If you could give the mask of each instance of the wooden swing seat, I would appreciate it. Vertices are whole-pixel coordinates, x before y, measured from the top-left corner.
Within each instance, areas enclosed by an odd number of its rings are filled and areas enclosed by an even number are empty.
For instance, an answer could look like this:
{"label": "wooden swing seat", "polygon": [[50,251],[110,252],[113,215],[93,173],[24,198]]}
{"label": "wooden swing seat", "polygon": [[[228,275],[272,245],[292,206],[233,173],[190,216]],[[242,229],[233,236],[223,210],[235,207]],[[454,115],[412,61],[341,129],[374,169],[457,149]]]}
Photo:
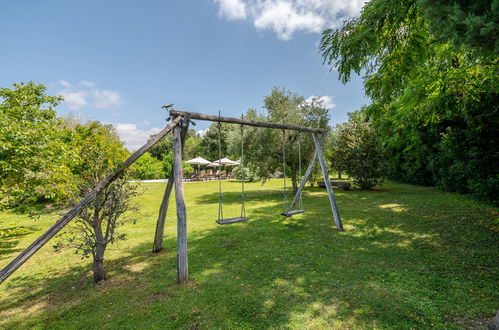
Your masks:
{"label": "wooden swing seat", "polygon": [[289,210],[285,212],[284,212],[280,214],[287,217],[291,217],[293,215],[303,213],[306,211],[302,209],[298,209],[296,210]]}
{"label": "wooden swing seat", "polygon": [[249,220],[249,218],[245,217],[234,217],[232,218],[228,218],[216,220],[217,223],[221,225],[228,224],[236,223],[241,222],[245,222]]}

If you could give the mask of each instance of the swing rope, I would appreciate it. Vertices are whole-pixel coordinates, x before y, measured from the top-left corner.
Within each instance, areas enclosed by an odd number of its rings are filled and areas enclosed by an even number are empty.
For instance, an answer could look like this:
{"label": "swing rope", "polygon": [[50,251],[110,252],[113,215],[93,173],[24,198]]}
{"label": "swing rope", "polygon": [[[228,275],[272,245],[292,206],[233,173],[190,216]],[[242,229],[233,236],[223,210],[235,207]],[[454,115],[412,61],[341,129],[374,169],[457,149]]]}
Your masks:
{"label": "swing rope", "polygon": [[[218,122],[218,157],[219,155],[218,162],[218,171],[219,191],[219,200],[218,217],[218,221],[221,221],[223,218],[223,201],[222,190],[221,169],[221,165],[222,167],[221,161],[222,157],[221,156],[221,122]],[[219,112],[219,117],[221,114],[219,110]]]}
{"label": "swing rope", "polygon": [[[242,182],[241,213],[240,217],[224,218],[223,209],[222,181],[221,174],[221,168],[222,164],[221,162],[222,156],[221,145],[222,141],[221,134],[221,122],[218,122],[218,157],[219,155],[218,163],[220,170],[218,171],[219,191],[219,197],[218,220],[215,221],[221,225],[247,221],[250,220],[246,217],[245,202],[245,195],[244,186],[245,180],[243,167],[244,165],[244,145],[243,140],[244,134],[243,129],[243,125],[241,125],[241,160],[240,165],[242,172]],[[220,117],[220,111],[219,114]]]}
{"label": "swing rope", "polygon": [[[283,156],[284,186],[283,211],[281,215],[288,217],[305,212],[303,205],[302,192],[303,191],[299,190],[298,201],[298,208],[292,209],[292,205],[293,206],[296,199],[296,194],[291,205],[287,209],[287,199],[286,176],[286,166],[285,143],[285,135],[283,130],[283,144],[282,148]],[[302,173],[302,164],[301,145],[300,140],[298,135],[298,156],[299,160],[298,169],[298,179],[301,179]]]}
{"label": "swing rope", "polygon": [[283,165],[283,210],[284,212],[287,211],[287,196],[286,177],[286,158],[285,147],[286,139],[285,141],[286,136],[285,134],[285,130],[283,130],[283,141],[282,145]]}
{"label": "swing rope", "polygon": [[[298,137],[298,147],[299,165],[299,176],[301,182],[302,172],[302,163],[301,148],[300,137]],[[300,191],[298,209],[303,209],[302,191]]]}
{"label": "swing rope", "polygon": [[[244,129],[243,125],[240,125],[241,148],[240,167],[240,168],[242,179],[242,200],[241,213],[241,217],[247,218],[246,217],[245,202],[245,191],[244,187],[245,181],[244,158]],[[243,115],[241,115],[241,119],[243,119]]]}

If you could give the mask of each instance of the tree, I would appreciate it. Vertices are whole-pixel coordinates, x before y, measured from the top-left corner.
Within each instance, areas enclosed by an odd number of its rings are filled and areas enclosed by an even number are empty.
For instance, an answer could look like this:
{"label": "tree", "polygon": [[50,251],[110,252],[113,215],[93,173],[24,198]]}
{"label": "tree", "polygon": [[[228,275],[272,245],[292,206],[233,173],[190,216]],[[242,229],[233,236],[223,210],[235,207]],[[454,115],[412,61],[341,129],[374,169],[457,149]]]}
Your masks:
{"label": "tree", "polygon": [[[162,161],[164,156],[170,153],[172,153],[172,136],[168,135],[162,139],[148,151],[150,155],[158,160]],[[149,139],[149,140],[155,137],[155,135],[151,135]]]}
{"label": "tree", "polygon": [[[67,236],[57,244],[56,248],[67,246],[74,247],[84,258],[92,256],[93,260],[93,267],[94,281],[101,284],[106,278],[106,273],[104,269],[104,257],[107,246],[119,240],[125,239],[125,235],[118,230],[119,226],[127,222],[136,222],[125,213],[135,210],[130,201],[136,194],[136,188],[128,182],[127,175],[123,175],[102,190],[97,196],[78,216],[75,222],[76,226],[71,228]],[[80,179],[78,186],[80,199],[84,197],[120,163],[126,158],[127,152],[111,125],[103,125],[97,122],[90,122],[84,125],[77,125],[76,130],[76,138],[80,147],[78,151],[80,159],[85,160],[79,163],[76,169]]]}
{"label": "tree", "polygon": [[363,118],[361,113],[354,113],[350,115],[349,121],[336,127],[336,131],[331,146],[330,152],[333,165],[339,167],[338,170],[345,171],[353,179],[355,184],[360,186],[363,189],[370,189],[376,185],[380,185],[383,181],[385,166],[385,158],[380,137],[376,131],[371,127],[370,123]]}
{"label": "tree", "polygon": [[[495,131],[499,122],[499,112],[497,103],[498,93],[497,59],[480,57],[476,51],[463,47],[458,48],[440,36],[431,33],[425,13],[437,8],[433,7],[433,2],[426,2],[427,8],[423,8],[419,0],[402,1],[372,0],[366,4],[359,17],[349,20],[340,29],[324,31],[320,47],[325,63],[337,69],[342,82],[347,83],[352,73],[363,74],[365,91],[372,101],[363,111],[380,135],[387,150],[388,174],[391,178],[412,183],[436,185],[445,189],[471,194],[481,199],[496,202],[499,191],[499,179],[496,168],[499,158],[499,145]],[[435,7],[443,1],[437,1]]]}
{"label": "tree", "polygon": [[[300,176],[299,169],[299,155],[298,148],[300,148],[303,171],[313,156],[315,146],[310,134],[296,131],[282,131],[271,129],[244,127],[245,164],[262,179],[268,178],[270,174],[283,171],[283,144],[286,155],[286,176],[292,180],[293,193],[297,191]],[[309,102],[305,102],[305,99],[297,94],[283,88],[274,88],[270,94],[263,99],[267,112],[261,115],[252,109],[247,111],[244,118],[279,123],[285,123],[318,128],[327,128],[329,119],[328,111],[318,97]],[[239,129],[229,136],[230,150],[233,154],[240,155],[240,134]]]}
{"label": "tree", "polygon": [[161,179],[166,177],[167,175],[163,169],[163,165],[162,161],[158,160],[150,155],[151,154],[147,152],[139,158],[130,168],[130,177],[140,180],[153,179]]}
{"label": "tree", "polygon": [[62,99],[61,97],[46,96],[46,86],[30,82],[26,84],[22,83],[13,85],[13,89],[0,88],[0,97],[2,101],[0,105],[0,206],[14,206],[33,201],[48,201],[63,202],[75,190],[72,181],[72,175],[67,164],[70,153],[67,145],[63,144],[59,118],[58,120],[54,109]]}
{"label": "tree", "polygon": [[[219,159],[219,123],[212,123],[209,127],[204,137],[199,143],[199,149],[200,156],[209,160],[212,161]],[[228,135],[235,129],[236,125],[225,123],[220,123],[220,140],[221,158],[228,157],[230,158],[228,146]]]}
{"label": "tree", "polygon": [[487,56],[495,56],[499,55],[499,1],[483,0],[464,1],[462,0],[418,0],[419,7],[423,10],[425,17],[429,23],[428,25],[431,32],[442,42],[450,41],[457,47],[466,47],[475,51],[480,55]]}

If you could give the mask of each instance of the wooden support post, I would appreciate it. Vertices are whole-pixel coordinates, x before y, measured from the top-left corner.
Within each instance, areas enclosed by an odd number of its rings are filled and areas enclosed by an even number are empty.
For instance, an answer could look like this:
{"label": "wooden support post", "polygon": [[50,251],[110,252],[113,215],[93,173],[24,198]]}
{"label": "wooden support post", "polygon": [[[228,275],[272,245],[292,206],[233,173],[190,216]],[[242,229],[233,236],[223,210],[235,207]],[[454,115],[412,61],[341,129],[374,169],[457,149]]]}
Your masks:
{"label": "wooden support post", "polygon": [[312,134],[315,144],[317,153],[323,174],[326,187],[328,194],[331,207],[336,226],[338,230],[342,231],[344,230],[342,224],[339,213],[338,211],[334,194],[329,178],[329,176],[327,168],[323,154],[321,146],[321,142],[314,133]]}
{"label": "wooden support post", "polygon": [[[313,156],[309,164],[304,176],[301,181],[300,185],[289,208],[289,210],[293,209],[294,206],[298,200],[300,195],[301,195],[307,181],[315,165],[315,164],[317,157],[318,152],[316,147]],[[322,144],[323,141],[325,137],[325,133],[321,138],[320,143]]]}
{"label": "wooden support post", "polygon": [[187,224],[186,207],[184,199],[182,176],[182,147],[181,134],[182,128],[178,126],[174,129],[173,148],[173,163],[174,179],[176,203],[177,223],[177,279],[179,284],[183,284],[187,282],[188,278],[188,268],[187,245]]}
{"label": "wooden support post", "polygon": [[42,247],[74,218],[107,186],[117,178],[131,165],[141,156],[157,143],[162,138],[168,133],[182,120],[182,116],[177,116],[173,121],[152,139],[143,146],[117,167],[112,174],[109,175],[102,181],[76,205],[63,216],[57,220],[55,224],[50,227],[46,232],[39,237],[27,248],[23,251],[12,261],[4,268],[0,272],[0,284],[4,281],[35,253]]}
{"label": "wooden support post", "polygon": [[[164,228],[166,219],[166,215],[168,210],[170,196],[174,183],[174,172],[172,168],[168,180],[163,197],[158,217],[154,239],[152,252],[156,253],[162,251],[163,249]],[[184,146],[190,122],[189,116],[186,116],[183,121],[182,140],[182,146]]]}

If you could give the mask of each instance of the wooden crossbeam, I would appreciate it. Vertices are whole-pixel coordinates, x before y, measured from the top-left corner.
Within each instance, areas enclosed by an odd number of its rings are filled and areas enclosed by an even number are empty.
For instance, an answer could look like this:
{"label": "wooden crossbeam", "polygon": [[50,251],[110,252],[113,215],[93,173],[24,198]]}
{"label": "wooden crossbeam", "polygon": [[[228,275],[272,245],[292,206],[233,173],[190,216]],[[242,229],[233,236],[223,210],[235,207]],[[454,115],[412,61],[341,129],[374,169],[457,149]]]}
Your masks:
{"label": "wooden crossbeam", "polygon": [[273,123],[246,119],[237,118],[220,116],[203,114],[199,113],[190,112],[175,110],[171,110],[170,115],[174,118],[178,116],[186,116],[188,113],[192,119],[217,122],[223,122],[236,124],[240,124],[250,126],[272,128],[277,129],[281,129],[301,131],[311,133],[323,134],[328,131],[324,129],[301,126],[286,124]]}

